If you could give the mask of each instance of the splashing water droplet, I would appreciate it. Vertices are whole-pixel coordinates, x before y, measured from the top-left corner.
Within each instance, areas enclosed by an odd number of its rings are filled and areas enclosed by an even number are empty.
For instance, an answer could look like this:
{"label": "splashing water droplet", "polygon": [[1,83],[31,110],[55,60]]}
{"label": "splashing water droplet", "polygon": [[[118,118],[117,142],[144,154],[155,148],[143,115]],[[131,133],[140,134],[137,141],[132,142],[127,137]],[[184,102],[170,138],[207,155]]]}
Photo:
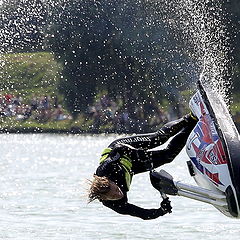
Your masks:
{"label": "splashing water droplet", "polygon": [[229,57],[230,48],[229,35],[226,24],[229,20],[226,12],[224,11],[222,1],[191,0],[175,0],[166,2],[169,2],[164,6],[166,7],[165,11],[168,12],[172,11],[171,17],[165,20],[170,27],[176,34],[175,38],[180,38],[176,29],[181,30],[180,34],[184,41],[185,51],[194,62],[194,71],[200,74],[201,72],[203,82],[211,86],[211,88],[221,94],[226,102],[228,99],[228,90],[231,85],[231,79],[229,75],[229,68],[231,59]]}

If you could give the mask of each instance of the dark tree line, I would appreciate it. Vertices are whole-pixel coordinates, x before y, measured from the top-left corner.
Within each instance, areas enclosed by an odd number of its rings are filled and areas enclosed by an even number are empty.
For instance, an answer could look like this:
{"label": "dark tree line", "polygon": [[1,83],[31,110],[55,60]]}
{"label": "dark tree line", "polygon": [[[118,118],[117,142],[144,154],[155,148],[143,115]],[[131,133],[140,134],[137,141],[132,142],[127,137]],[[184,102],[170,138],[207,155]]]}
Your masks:
{"label": "dark tree line", "polygon": [[231,54],[234,60],[234,64],[233,69],[234,67],[233,80],[233,91],[237,93],[240,91],[240,83],[239,79],[240,75],[240,29],[240,1],[238,0],[231,0],[229,1],[225,1],[225,4],[226,10],[229,14],[229,17],[231,21],[228,25],[229,31],[231,33],[230,37],[233,50]]}
{"label": "dark tree line", "polygon": [[[124,104],[130,114],[134,114],[134,109],[137,104],[146,102],[146,104],[153,98],[161,99],[168,91],[174,94],[173,90],[169,91],[168,85],[177,87],[176,79],[170,77],[176,75],[170,65],[166,55],[166,49],[172,47],[163,42],[167,37],[167,33],[161,24],[154,22],[154,16],[149,17],[149,9],[147,4],[141,1],[110,1],[105,0],[99,1],[88,0],[86,1],[70,1],[64,5],[64,9],[56,9],[61,12],[53,15],[62,17],[53,19],[51,28],[48,34],[54,36],[48,40],[51,48],[57,55],[59,60],[65,65],[63,75],[64,77],[61,82],[61,89],[65,96],[72,112],[85,110],[88,105],[92,103],[97,92],[103,90],[107,90],[108,94],[113,98],[120,95],[124,99]],[[165,78],[162,68],[167,73]]]}
{"label": "dark tree line", "polygon": [[[161,9],[165,1],[129,0],[122,1],[112,0],[63,0],[48,1],[34,0],[4,0],[2,6],[1,27],[5,32],[0,37],[2,51],[37,51],[43,48],[54,52],[57,60],[63,64],[63,72],[59,87],[60,91],[64,94],[68,108],[71,112],[76,114],[81,111],[85,111],[89,105],[93,104],[96,94],[106,90],[111,97],[121,96],[125,106],[132,115],[136,105],[140,103],[147,104],[151,101],[158,101],[167,96],[173,101],[179,101],[178,88],[188,88],[192,79],[184,73],[190,68],[193,61],[184,52],[184,42],[178,39],[165,22],[167,14],[175,14],[171,10],[167,13]],[[231,0],[225,2],[225,8],[231,15],[230,31],[237,36],[230,36],[235,40],[231,43],[234,47],[233,54],[235,61],[239,61],[240,47],[236,44],[239,40],[240,3],[236,0]],[[236,74],[234,80],[236,90],[240,86]]]}

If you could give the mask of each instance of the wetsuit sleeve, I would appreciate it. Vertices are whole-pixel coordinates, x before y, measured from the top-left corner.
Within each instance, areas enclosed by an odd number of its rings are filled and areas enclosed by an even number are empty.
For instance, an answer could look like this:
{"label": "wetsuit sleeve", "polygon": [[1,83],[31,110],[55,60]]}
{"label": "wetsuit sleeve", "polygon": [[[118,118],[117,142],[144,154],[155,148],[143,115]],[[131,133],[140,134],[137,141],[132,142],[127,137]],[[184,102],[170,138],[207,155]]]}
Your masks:
{"label": "wetsuit sleeve", "polygon": [[178,155],[185,145],[188,137],[191,131],[192,131],[192,127],[190,126],[187,127],[183,129],[171,140],[166,148],[161,150],[148,150],[146,154],[152,163],[153,164],[153,168],[156,168],[164,164],[172,162],[174,158]]}
{"label": "wetsuit sleeve", "polygon": [[136,217],[140,218],[144,220],[149,220],[157,218],[160,216],[162,216],[167,213],[161,208],[157,209],[145,209],[129,203],[128,202],[124,202],[121,200],[117,201],[103,201],[103,205],[104,205],[109,208],[120,214],[133,216]]}
{"label": "wetsuit sleeve", "polygon": [[189,126],[193,127],[196,123],[196,120],[193,119],[190,114],[188,114],[182,118],[170,122],[164,125],[161,129],[156,132],[147,134],[142,134],[118,139],[113,142],[108,146],[113,149],[115,145],[120,144],[122,143],[127,144],[135,148],[148,149],[154,148],[166,142],[169,138],[173,136],[183,129],[184,127]]}

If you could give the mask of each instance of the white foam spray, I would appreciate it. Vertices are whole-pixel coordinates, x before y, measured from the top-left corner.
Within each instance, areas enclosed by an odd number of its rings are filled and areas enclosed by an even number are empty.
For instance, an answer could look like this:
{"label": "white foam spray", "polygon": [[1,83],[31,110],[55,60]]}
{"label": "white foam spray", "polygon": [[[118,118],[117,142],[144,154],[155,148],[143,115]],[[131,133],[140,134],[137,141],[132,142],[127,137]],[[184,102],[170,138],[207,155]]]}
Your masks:
{"label": "white foam spray", "polygon": [[229,73],[229,66],[231,66],[231,61],[229,54],[231,51],[229,40],[230,40],[229,34],[227,28],[228,21],[228,16],[223,7],[222,1],[218,0],[166,0],[163,5],[165,13],[169,16],[164,20],[176,33],[176,38],[182,38],[184,43],[184,52],[193,60],[194,69],[199,75],[202,74],[202,79],[204,83],[210,85],[211,88],[221,94],[221,95],[228,102],[228,92],[231,87],[231,79]]}

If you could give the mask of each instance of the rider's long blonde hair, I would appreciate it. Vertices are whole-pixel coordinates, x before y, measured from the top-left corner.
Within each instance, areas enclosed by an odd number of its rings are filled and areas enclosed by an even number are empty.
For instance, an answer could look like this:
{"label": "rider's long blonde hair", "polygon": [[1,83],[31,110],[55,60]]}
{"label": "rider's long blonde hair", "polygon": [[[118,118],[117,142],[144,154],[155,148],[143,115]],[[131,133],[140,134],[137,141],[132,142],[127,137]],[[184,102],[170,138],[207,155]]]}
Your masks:
{"label": "rider's long blonde hair", "polygon": [[100,177],[96,175],[94,175],[93,178],[93,180],[89,180],[89,183],[90,187],[88,191],[88,201],[89,203],[95,200],[96,199],[102,199],[104,195],[105,194],[109,192],[110,188],[110,180],[106,177]]}

